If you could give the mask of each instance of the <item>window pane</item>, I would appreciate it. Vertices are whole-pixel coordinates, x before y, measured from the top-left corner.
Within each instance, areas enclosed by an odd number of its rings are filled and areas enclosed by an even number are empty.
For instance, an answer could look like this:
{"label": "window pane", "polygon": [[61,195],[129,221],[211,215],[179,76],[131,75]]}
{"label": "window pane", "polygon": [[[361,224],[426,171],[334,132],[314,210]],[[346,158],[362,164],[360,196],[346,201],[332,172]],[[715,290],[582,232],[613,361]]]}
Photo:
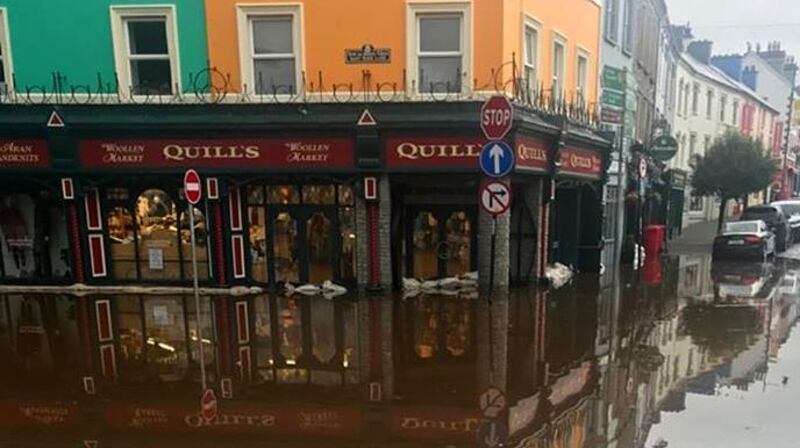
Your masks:
{"label": "window pane", "polygon": [[275,53],[289,54],[293,53],[292,24],[292,16],[281,16],[279,17],[261,18],[253,20],[253,49],[255,54],[277,54]]}
{"label": "window pane", "polygon": [[303,201],[304,204],[335,204],[336,198],[336,190],[334,185],[307,185],[302,187]]}
{"label": "window pane", "polygon": [[420,92],[461,92],[461,57],[455,57],[420,57],[419,62],[420,73],[419,74],[420,84],[419,88]]}
{"label": "window pane", "polygon": [[129,37],[129,49],[131,55],[168,55],[168,50],[165,20],[149,20],[127,20]]}
{"label": "window pane", "polygon": [[133,218],[127,209],[122,207],[115,207],[109,212],[107,221],[110,243],[113,278],[117,279],[137,279],[134,225]]}
{"label": "window pane", "polygon": [[299,280],[299,263],[296,244],[296,240],[298,233],[297,221],[288,213],[279,213],[272,223],[274,251],[274,263],[275,279],[277,282],[292,283],[297,283]]}
{"label": "window pane", "polygon": [[131,81],[133,89],[133,94],[137,95],[158,94],[168,94],[172,93],[172,83],[170,62],[167,58],[162,60],[131,60]]}
{"label": "window pane", "polygon": [[[198,279],[201,281],[209,279],[208,235],[209,237],[207,223],[203,214],[198,208],[193,208],[194,212],[194,220],[197,264],[198,270]],[[189,216],[187,211],[181,214],[181,245],[182,257],[184,261],[184,277],[188,280],[192,279],[193,269],[191,255],[191,237]]]}
{"label": "window pane", "polygon": [[460,51],[461,47],[461,18],[456,16],[429,16],[420,18],[420,51],[426,52],[439,51]]}
{"label": "window pane", "polygon": [[254,61],[255,77],[255,90],[257,94],[294,94],[296,90],[295,63],[293,58],[289,59],[280,59],[258,60]]}
{"label": "window pane", "polygon": [[297,187],[289,185],[268,186],[268,202],[271,204],[299,204],[299,192]]}
{"label": "window pane", "polygon": [[342,243],[342,250],[340,262],[340,274],[342,279],[347,280],[352,280],[356,278],[356,247],[355,210],[351,207],[340,208],[340,228]]}
{"label": "window pane", "polygon": [[535,52],[537,40],[537,34],[535,30],[531,28],[527,28],[525,35],[525,65],[535,65]]}
{"label": "window pane", "polygon": [[146,279],[160,279],[175,280],[180,279],[180,269],[178,247],[177,213],[174,204],[169,196],[161,190],[147,190],[138,198],[136,209],[139,232],[139,255],[141,278]]}
{"label": "window pane", "polygon": [[251,271],[253,280],[266,283],[268,280],[267,275],[268,271],[267,266],[267,251],[266,228],[265,207],[254,206],[249,208],[248,213],[251,262]]}
{"label": "window pane", "polygon": [[334,242],[332,231],[332,222],[324,213],[319,212],[313,214],[310,218],[306,220],[306,240],[308,248],[309,282],[316,285],[322,284],[326,280],[333,280],[334,276],[332,262],[332,246]]}

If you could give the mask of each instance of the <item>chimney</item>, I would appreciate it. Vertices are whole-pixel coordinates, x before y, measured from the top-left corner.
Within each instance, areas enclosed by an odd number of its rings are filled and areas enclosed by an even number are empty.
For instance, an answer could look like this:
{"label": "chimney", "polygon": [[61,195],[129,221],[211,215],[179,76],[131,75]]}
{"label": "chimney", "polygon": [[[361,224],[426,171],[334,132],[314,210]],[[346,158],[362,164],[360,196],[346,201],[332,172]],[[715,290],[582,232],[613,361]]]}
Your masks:
{"label": "chimney", "polygon": [[798,69],[796,62],[794,57],[787,57],[783,69],[783,74],[785,78],[791,82],[794,79],[795,73]]}
{"label": "chimney", "polygon": [[752,90],[756,91],[758,76],[758,72],[754,66],[748,66],[743,69],[741,82]]}
{"label": "chimney", "polygon": [[713,42],[706,40],[696,41],[690,43],[688,47],[688,51],[690,55],[691,55],[700,62],[707,65],[710,63],[712,51]]}

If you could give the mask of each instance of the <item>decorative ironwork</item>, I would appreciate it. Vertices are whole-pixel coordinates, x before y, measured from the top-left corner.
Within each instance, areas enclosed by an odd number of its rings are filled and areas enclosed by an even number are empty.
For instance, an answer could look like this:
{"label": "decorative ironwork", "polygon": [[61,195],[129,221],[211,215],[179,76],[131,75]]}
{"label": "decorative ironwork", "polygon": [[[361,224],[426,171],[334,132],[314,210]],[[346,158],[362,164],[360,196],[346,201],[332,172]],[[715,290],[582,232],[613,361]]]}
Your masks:
{"label": "decorative ironwork", "polygon": [[[509,96],[518,108],[531,110],[547,119],[552,118],[558,125],[564,119],[573,124],[594,128],[599,126],[597,102],[588,102],[580,92],[545,88],[542,82],[531,83],[522,76],[517,61],[513,60],[489,71],[488,82],[480,84],[477,78],[469,80],[466,73],[459,71],[454,78],[459,82],[432,82],[421,86],[409,80],[405,69],[400,80],[377,80],[370,69],[362,69],[359,82],[336,82],[326,79],[322,71],[313,74],[302,71],[299,86],[273,83],[260,77],[254,85],[243,84],[241,92],[233,86],[230,75],[214,67],[208,67],[188,75],[188,86],[173,85],[172,94],[165,95],[157,94],[141,86],[121,86],[116,73],[111,79],[98,72],[93,83],[71,83],[63,72],[55,71],[50,74],[50,85],[36,84],[21,85],[13,74],[9,82],[0,89],[0,105],[99,105],[114,104],[151,105],[202,104],[275,104],[310,103],[353,103],[436,102],[481,101],[490,95],[501,94]],[[468,84],[470,89],[461,89]]]}

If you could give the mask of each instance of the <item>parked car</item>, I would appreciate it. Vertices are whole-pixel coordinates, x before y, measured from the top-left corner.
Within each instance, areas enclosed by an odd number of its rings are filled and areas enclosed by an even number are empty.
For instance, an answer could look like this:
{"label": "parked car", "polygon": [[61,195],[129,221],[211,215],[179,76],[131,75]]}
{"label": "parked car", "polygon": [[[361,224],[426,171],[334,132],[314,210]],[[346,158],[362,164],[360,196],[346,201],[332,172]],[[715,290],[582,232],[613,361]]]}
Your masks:
{"label": "parked car", "polygon": [[715,285],[719,299],[728,303],[755,298],[766,298],[780,278],[780,273],[775,268],[772,262],[753,262],[741,263],[729,261],[716,261],[712,264],[711,277]]}
{"label": "parked car", "polygon": [[725,224],[722,231],[714,240],[712,255],[714,260],[729,259],[754,258],[764,260],[776,252],[776,237],[763,220],[750,220],[730,222]]}
{"label": "parked car", "polygon": [[770,205],[760,205],[746,208],[740,216],[740,221],[748,221],[761,220],[765,222],[771,231],[775,234],[776,244],[776,251],[785,251],[787,247],[791,244],[791,230],[787,218],[780,208]]}
{"label": "parked car", "polygon": [[786,200],[773,202],[770,205],[780,208],[783,213],[787,218],[792,234],[792,241],[795,242],[800,241],[800,199],[794,199],[790,200]]}

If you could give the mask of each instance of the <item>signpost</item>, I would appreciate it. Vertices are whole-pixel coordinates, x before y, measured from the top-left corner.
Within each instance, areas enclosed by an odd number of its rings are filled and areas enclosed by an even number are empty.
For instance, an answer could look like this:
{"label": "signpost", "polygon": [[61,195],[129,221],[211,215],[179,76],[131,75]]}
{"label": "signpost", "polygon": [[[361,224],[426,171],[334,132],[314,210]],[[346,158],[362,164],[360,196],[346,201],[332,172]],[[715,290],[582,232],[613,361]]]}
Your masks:
{"label": "signpost", "polygon": [[678,150],[678,143],[676,139],[668,135],[661,135],[655,139],[650,149],[650,155],[656,160],[660,162],[667,162],[675,156]]}
{"label": "signpost", "polygon": [[216,416],[217,408],[216,398],[212,389],[207,388],[201,318],[202,318],[199,292],[197,259],[196,252],[196,241],[194,215],[194,206],[198,204],[202,198],[202,183],[199,175],[194,169],[190,169],[185,172],[183,183],[184,189],[184,195],[189,205],[188,209],[190,230],[193,283],[193,288],[195,301],[196,319],[196,334],[199,353],[199,359],[203,394],[201,398],[201,411],[204,417],[212,412],[211,408],[213,404],[213,416],[207,418],[210,419]]}
{"label": "signpost", "polygon": [[497,95],[489,98],[482,106],[480,116],[480,123],[482,131],[489,140],[502,140],[511,129],[513,118],[513,108],[507,97],[503,95]]}

